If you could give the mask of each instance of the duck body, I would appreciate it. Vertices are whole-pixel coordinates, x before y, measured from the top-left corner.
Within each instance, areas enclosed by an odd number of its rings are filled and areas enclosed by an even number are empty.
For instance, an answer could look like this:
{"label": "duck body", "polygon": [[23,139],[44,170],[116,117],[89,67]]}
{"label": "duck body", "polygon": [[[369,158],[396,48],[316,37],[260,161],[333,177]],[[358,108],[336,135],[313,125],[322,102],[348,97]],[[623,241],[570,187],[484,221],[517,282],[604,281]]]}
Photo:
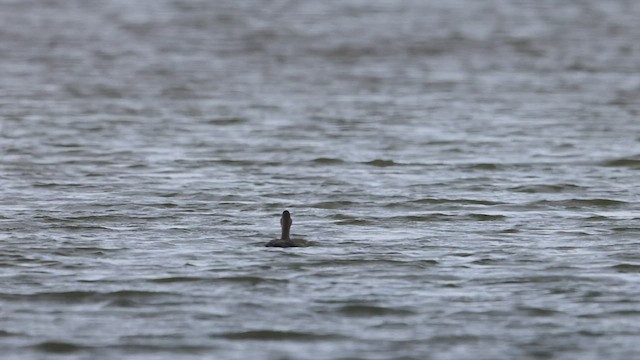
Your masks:
{"label": "duck body", "polygon": [[289,247],[297,247],[298,245],[293,242],[293,241],[289,239],[285,240],[279,239],[275,239],[270,241],[264,246],[269,247],[284,247],[282,248]]}
{"label": "duck body", "polygon": [[289,212],[285,210],[282,214],[280,221],[282,230],[281,238],[272,240],[268,242],[265,246],[268,247],[299,247],[296,243],[290,239],[290,232],[292,221],[291,216]]}

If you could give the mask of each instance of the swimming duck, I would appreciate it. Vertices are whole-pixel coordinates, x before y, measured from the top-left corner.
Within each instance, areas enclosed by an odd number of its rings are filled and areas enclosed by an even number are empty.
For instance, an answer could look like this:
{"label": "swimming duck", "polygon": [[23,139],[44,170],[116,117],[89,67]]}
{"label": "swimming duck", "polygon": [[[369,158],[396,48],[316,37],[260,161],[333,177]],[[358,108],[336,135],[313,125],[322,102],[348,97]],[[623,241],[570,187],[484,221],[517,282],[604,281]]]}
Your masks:
{"label": "swimming duck", "polygon": [[292,220],[289,211],[285,210],[282,214],[280,221],[281,227],[282,229],[281,238],[279,239],[272,240],[265,245],[267,247],[295,247],[299,246],[290,239],[290,229],[292,224]]}

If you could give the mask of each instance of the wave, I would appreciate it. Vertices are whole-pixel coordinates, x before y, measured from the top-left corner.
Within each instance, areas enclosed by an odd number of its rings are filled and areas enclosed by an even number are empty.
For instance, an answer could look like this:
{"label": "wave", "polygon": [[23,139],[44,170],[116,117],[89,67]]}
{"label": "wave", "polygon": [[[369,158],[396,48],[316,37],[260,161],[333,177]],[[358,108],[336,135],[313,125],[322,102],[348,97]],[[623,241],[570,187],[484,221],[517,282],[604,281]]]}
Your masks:
{"label": "wave", "polygon": [[254,330],[235,332],[227,332],[220,334],[212,334],[210,337],[227,339],[232,340],[249,340],[290,341],[308,341],[343,338],[343,336],[331,334],[320,334],[308,332],[288,331],[269,330],[264,329],[262,330]]}
{"label": "wave", "polygon": [[504,164],[488,163],[479,163],[475,164],[466,164],[462,167],[468,170],[498,170],[502,168]]}
{"label": "wave", "polygon": [[56,249],[54,253],[57,255],[66,256],[85,256],[104,255],[107,253],[115,252],[119,252],[128,249],[124,248],[112,248],[90,247],[63,247]]}
{"label": "wave", "polygon": [[556,207],[571,208],[594,207],[605,207],[609,208],[614,207],[621,207],[630,204],[624,201],[603,198],[585,199],[577,199],[555,200],[543,200],[530,203],[529,206],[538,207]]}
{"label": "wave", "polygon": [[208,124],[221,126],[224,125],[231,125],[242,124],[248,122],[248,118],[238,117],[227,117],[223,118],[218,118],[206,120]]}
{"label": "wave", "polygon": [[471,213],[463,214],[430,213],[432,214],[400,216],[390,218],[398,221],[415,222],[449,221],[460,221],[464,220],[479,221],[500,221],[505,220],[507,216],[499,214]]}
{"label": "wave", "polygon": [[162,277],[147,279],[148,282],[155,283],[166,284],[177,283],[194,282],[223,283],[233,283],[249,285],[255,285],[267,283],[285,283],[289,280],[260,277],[256,276],[240,276],[218,277],[220,278],[210,277],[184,276],[171,276],[167,277]]}
{"label": "wave", "polygon": [[[175,344],[162,344],[154,345],[142,343],[138,341],[145,341],[161,338],[166,340],[167,337],[157,336],[150,337],[144,336],[125,336],[120,339],[126,342],[132,341],[135,343],[125,343],[109,346],[111,350],[117,349],[129,352],[138,352],[145,351],[149,352],[162,351],[169,351],[179,353],[200,353],[209,352],[214,349],[210,346]],[[102,346],[89,346],[79,345],[74,343],[61,341],[44,341],[31,346],[37,351],[44,353],[63,356],[66,354],[71,354],[79,352],[83,352],[105,348]]]}
{"label": "wave", "polygon": [[378,267],[386,265],[397,267],[407,267],[426,268],[435,266],[440,263],[436,260],[400,260],[378,259],[333,259],[331,260],[325,260],[309,263],[304,263],[300,264],[303,266],[307,265],[314,268],[327,267],[365,267],[369,265]]}
{"label": "wave", "polygon": [[323,202],[319,202],[314,204],[309,205],[313,208],[326,209],[334,209],[347,208],[354,205],[357,205],[358,203],[350,201],[327,201]]}
{"label": "wave", "polygon": [[4,330],[0,330],[0,338],[5,337],[21,336],[25,335],[23,334],[11,332]]}
{"label": "wave", "polygon": [[384,207],[400,207],[405,206],[408,204],[417,204],[438,205],[442,204],[461,205],[479,205],[488,206],[501,205],[506,203],[494,201],[481,199],[473,199],[459,198],[455,199],[443,198],[438,198],[428,197],[426,198],[422,198],[420,199],[389,203],[384,205]]}
{"label": "wave", "polygon": [[407,316],[415,314],[415,312],[407,309],[399,308],[386,307],[374,305],[362,304],[351,304],[342,306],[338,310],[343,316],[356,317],[384,316]]}
{"label": "wave", "polygon": [[620,158],[608,160],[601,163],[602,166],[611,167],[624,167],[636,169],[640,169],[640,155],[630,157]]}
{"label": "wave", "polygon": [[509,189],[514,192],[527,193],[559,193],[580,190],[585,188],[577,185],[571,184],[539,184],[535,185],[527,185],[517,186]]}
{"label": "wave", "polygon": [[381,217],[361,218],[351,217],[344,215],[333,217],[337,219],[336,225],[348,225],[367,226],[374,225],[390,221],[407,223],[434,222],[467,221],[503,221],[509,218],[505,215],[499,214],[475,213],[458,214],[448,213],[432,213],[416,215],[408,215],[388,217]]}
{"label": "wave", "polygon": [[319,157],[321,158],[317,158],[310,161],[317,164],[330,165],[337,164],[341,164],[345,162],[344,160],[337,158],[333,158]]}
{"label": "wave", "polygon": [[46,341],[35,345],[36,349],[43,352],[57,354],[63,354],[76,352],[82,350],[83,347],[79,346],[75,344],[66,342]]}
{"label": "wave", "polygon": [[562,314],[562,312],[552,309],[540,307],[523,306],[519,306],[517,310],[523,311],[527,313],[527,315],[537,317],[543,317],[554,316],[560,314]]}
{"label": "wave", "polygon": [[402,165],[391,160],[380,159],[376,159],[371,161],[366,162],[362,162],[362,164],[368,165],[376,167],[386,167],[398,165]]}
{"label": "wave", "polygon": [[4,293],[0,293],[0,299],[19,301],[53,302],[74,303],[96,302],[129,299],[136,299],[155,298],[165,296],[174,296],[180,294],[168,292],[144,291],[140,290],[122,290],[110,292],[84,291],[45,292],[26,294]]}
{"label": "wave", "polygon": [[623,273],[640,273],[640,264],[636,264],[625,263],[612,266],[609,268],[611,269],[618,272]]}
{"label": "wave", "polygon": [[268,278],[252,276],[232,276],[230,277],[225,277],[217,278],[213,281],[224,282],[236,283],[254,285],[265,283],[285,283],[289,281],[285,279],[280,279]]}
{"label": "wave", "polygon": [[199,277],[177,276],[173,277],[170,277],[156,278],[148,280],[149,282],[158,283],[175,283],[190,282],[194,282],[206,280],[210,280],[205,278]]}

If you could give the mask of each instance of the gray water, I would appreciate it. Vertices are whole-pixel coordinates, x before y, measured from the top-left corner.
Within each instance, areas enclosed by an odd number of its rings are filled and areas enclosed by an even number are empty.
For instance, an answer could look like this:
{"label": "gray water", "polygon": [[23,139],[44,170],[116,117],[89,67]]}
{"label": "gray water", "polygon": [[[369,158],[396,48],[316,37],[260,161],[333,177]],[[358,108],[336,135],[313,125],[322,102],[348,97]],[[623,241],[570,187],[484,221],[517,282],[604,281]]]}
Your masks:
{"label": "gray water", "polygon": [[[81,0],[0,0],[0,349],[3,359],[628,359],[640,357],[640,171],[640,1],[377,0],[279,1]],[[293,237],[309,242],[307,248],[267,249],[262,245],[279,235],[279,214],[287,208],[293,214]]]}

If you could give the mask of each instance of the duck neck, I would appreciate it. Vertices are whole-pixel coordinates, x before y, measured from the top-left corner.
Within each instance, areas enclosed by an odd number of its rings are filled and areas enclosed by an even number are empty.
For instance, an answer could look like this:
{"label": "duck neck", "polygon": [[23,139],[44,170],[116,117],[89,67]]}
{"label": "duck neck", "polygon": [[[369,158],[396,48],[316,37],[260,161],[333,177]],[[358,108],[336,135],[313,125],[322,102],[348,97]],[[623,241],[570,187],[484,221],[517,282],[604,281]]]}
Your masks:
{"label": "duck neck", "polygon": [[283,223],[282,228],[281,240],[289,240],[290,238],[290,224],[284,224]]}

